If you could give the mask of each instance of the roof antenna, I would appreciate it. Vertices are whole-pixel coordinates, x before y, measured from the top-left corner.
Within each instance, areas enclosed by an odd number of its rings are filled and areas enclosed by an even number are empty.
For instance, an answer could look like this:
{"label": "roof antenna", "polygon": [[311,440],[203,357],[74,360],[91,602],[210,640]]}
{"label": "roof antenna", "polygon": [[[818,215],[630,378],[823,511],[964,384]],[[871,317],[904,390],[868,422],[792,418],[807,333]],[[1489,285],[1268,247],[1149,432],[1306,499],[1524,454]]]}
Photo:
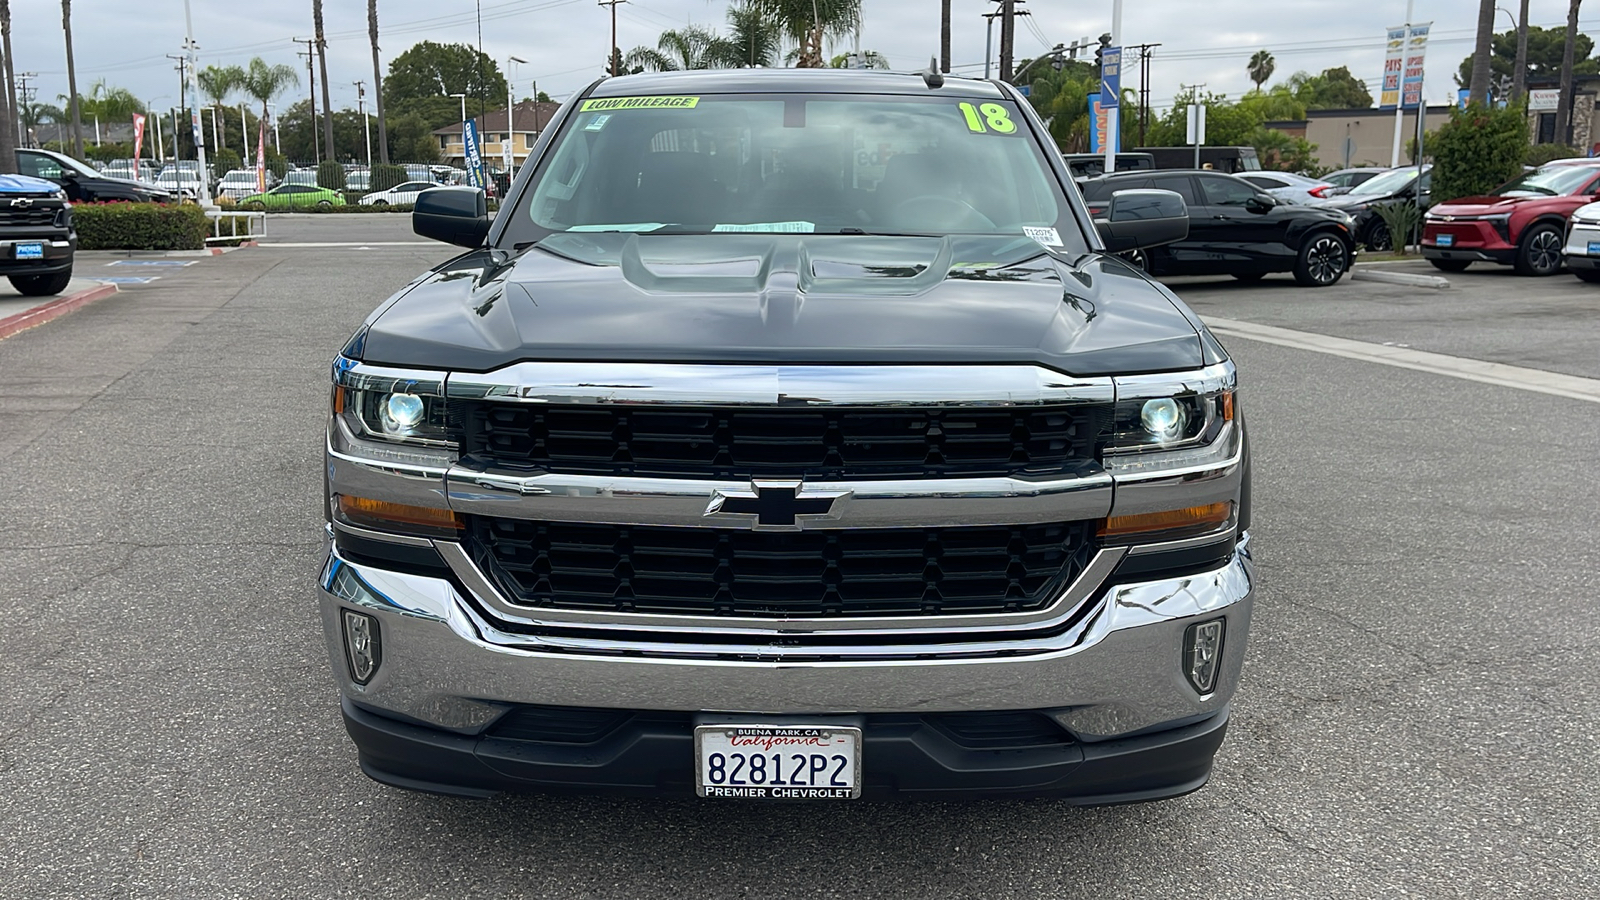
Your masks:
{"label": "roof antenna", "polygon": [[927,70],[923,71],[921,75],[926,85],[930,89],[936,89],[942,87],[945,81],[943,74],[939,71],[938,62],[938,57],[930,57],[930,65]]}

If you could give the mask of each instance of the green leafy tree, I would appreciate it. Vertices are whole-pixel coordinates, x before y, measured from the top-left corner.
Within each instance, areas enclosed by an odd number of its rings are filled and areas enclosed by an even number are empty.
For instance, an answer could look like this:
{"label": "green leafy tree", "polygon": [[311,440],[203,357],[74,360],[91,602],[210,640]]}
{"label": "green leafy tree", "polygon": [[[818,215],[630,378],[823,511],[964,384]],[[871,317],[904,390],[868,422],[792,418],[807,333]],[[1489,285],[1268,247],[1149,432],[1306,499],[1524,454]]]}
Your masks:
{"label": "green leafy tree", "polygon": [[[1530,26],[1528,30],[1527,79],[1558,78],[1561,65],[1566,31],[1565,27],[1545,28]],[[1516,30],[1507,31],[1493,35],[1490,60],[1492,83],[1510,83],[1513,78],[1517,40]],[[1574,39],[1574,73],[1579,74],[1600,74],[1600,59],[1591,58],[1594,48],[1594,39],[1580,31]],[[1456,86],[1465,88],[1470,80],[1472,56],[1468,55],[1462,62],[1455,76]]]}
{"label": "green leafy tree", "polygon": [[[215,112],[220,113],[229,96],[239,89],[245,78],[245,70],[238,66],[219,66],[211,65],[199,70],[196,74],[198,86]],[[221,144],[225,147],[227,142],[223,134]]]}
{"label": "green leafy tree", "polygon": [[681,29],[662,31],[656,48],[638,47],[628,52],[623,64],[629,68],[638,67],[646,71],[660,72],[720,68],[724,60],[737,54],[736,48],[724,46],[725,42],[715,31],[699,26],[689,25]]}
{"label": "green leafy tree", "polygon": [[433,163],[438,161],[440,148],[437,138],[432,133],[434,127],[416,113],[390,117],[391,158],[398,162],[421,163]]}
{"label": "green leafy tree", "polygon": [[1255,84],[1258,92],[1264,83],[1270,79],[1275,70],[1275,59],[1269,51],[1264,49],[1258,51],[1252,56],[1247,65],[1247,69],[1250,78]]}
{"label": "green leafy tree", "polygon": [[[293,67],[283,64],[269,65],[257,56],[251,60],[244,72],[244,76],[239,87],[246,95],[260,102],[261,110],[260,119],[267,119],[268,114],[267,104],[290,87],[299,85],[298,73]],[[251,143],[247,134],[245,140],[246,147]]]}
{"label": "green leafy tree", "polygon": [[[886,57],[876,51],[867,50],[862,52],[862,67],[868,69],[887,70],[891,67]],[[828,65],[833,68],[849,68],[852,54],[848,53],[834,55]]]}
{"label": "green leafy tree", "polygon": [[731,4],[727,14],[728,30],[727,41],[730,58],[724,61],[732,67],[774,66],[782,55],[782,35],[778,23],[754,0]]}
{"label": "green leafy tree", "polygon": [[215,171],[219,177],[229,172],[243,167],[243,160],[238,152],[230,148],[224,147],[217,149],[209,155],[209,159]]}
{"label": "green leafy tree", "polygon": [[494,60],[469,45],[457,43],[443,44],[422,40],[391,60],[383,86],[385,104],[396,113],[409,102],[428,97],[447,97],[451,94],[464,93],[471,99],[484,104],[502,103],[507,95],[507,82]]}
{"label": "green leafy tree", "polygon": [[1373,98],[1365,83],[1355,77],[1346,66],[1326,69],[1316,76],[1305,72],[1298,72],[1289,78],[1288,87],[1307,110],[1324,109],[1364,109],[1373,106]]}
{"label": "green leafy tree", "polygon": [[830,39],[838,39],[853,33],[860,24],[862,0],[749,0],[753,4],[770,16],[784,36],[797,50],[795,65],[801,68],[821,68],[825,66],[824,42]]}
{"label": "green leafy tree", "polygon": [[1486,194],[1521,172],[1521,163],[1529,144],[1526,114],[1520,106],[1492,108],[1472,104],[1466,110],[1452,109],[1450,120],[1441,126],[1429,149],[1435,161],[1432,182],[1432,198],[1437,202]]}

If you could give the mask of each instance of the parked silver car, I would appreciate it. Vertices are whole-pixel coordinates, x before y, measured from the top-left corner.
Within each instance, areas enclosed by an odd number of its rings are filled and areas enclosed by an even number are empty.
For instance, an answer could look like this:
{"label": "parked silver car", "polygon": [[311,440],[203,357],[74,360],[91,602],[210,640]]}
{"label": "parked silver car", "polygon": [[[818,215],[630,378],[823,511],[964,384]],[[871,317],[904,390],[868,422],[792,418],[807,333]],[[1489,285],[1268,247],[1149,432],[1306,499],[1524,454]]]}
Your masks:
{"label": "parked silver car", "polygon": [[1244,172],[1237,175],[1280,201],[1300,205],[1308,205],[1324,199],[1332,185],[1328,182],[1296,174],[1281,172]]}

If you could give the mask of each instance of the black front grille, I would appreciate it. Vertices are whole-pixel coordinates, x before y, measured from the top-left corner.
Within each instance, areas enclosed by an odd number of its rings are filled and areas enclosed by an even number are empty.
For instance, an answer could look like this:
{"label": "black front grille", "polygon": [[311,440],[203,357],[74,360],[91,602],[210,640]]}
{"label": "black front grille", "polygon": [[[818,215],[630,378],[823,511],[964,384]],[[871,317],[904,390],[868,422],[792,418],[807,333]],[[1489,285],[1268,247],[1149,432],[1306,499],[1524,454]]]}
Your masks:
{"label": "black front grille", "polygon": [[817,478],[926,477],[1058,472],[1094,458],[1110,418],[1110,408],[1091,405],[1041,407],[864,408],[546,405],[453,401],[449,412],[464,456],[488,463],[584,474],[673,475],[732,478],[780,475]]}
{"label": "black front grille", "polygon": [[770,617],[891,616],[994,613],[1036,609],[1046,604],[1083,569],[1091,552],[1091,523],[795,532],[775,532],[687,527],[593,525],[468,516],[468,539],[480,563],[515,602],[533,607],[670,614]]}
{"label": "black front grille", "polygon": [[[514,706],[486,730],[485,736],[496,739],[567,745],[593,745],[621,731],[648,729],[688,737],[694,730],[694,714],[686,712],[519,705]],[[953,712],[926,714],[874,714],[863,717],[867,738],[922,727],[930,727],[955,744],[967,750],[1021,750],[1072,744],[1075,738],[1046,714],[1030,711],[997,711],[989,712]]]}
{"label": "black front grille", "polygon": [[11,207],[1,194],[0,197],[0,227],[48,227],[53,225],[55,216],[58,210],[53,206],[32,205],[28,207]]}

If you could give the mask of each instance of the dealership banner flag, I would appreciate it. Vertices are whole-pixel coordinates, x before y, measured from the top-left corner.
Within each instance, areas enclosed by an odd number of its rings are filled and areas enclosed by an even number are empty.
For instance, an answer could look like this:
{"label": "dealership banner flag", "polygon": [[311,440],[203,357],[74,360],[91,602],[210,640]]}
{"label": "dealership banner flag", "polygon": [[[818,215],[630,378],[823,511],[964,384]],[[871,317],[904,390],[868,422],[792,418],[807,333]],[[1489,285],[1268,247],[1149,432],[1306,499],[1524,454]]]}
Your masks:
{"label": "dealership banner flag", "polygon": [[266,120],[263,118],[258,121],[258,144],[256,160],[256,172],[258,193],[265,193],[266,187],[265,145],[266,125]]}
{"label": "dealership banner flag", "polygon": [[1393,109],[1399,104],[1401,97],[1401,88],[1407,33],[1407,26],[1402,25],[1388,28],[1386,32],[1386,50],[1379,105],[1381,109]]}
{"label": "dealership banner flag", "polygon": [[1401,85],[1401,105],[1408,110],[1418,108],[1423,102],[1423,90],[1425,51],[1432,22],[1410,26],[1410,32],[1406,42],[1406,47]]}
{"label": "dealership banner flag", "polygon": [[134,133],[133,149],[134,167],[134,179],[138,181],[138,165],[137,161],[140,157],[142,150],[142,144],[145,128],[145,115],[135,113],[133,117]]}

